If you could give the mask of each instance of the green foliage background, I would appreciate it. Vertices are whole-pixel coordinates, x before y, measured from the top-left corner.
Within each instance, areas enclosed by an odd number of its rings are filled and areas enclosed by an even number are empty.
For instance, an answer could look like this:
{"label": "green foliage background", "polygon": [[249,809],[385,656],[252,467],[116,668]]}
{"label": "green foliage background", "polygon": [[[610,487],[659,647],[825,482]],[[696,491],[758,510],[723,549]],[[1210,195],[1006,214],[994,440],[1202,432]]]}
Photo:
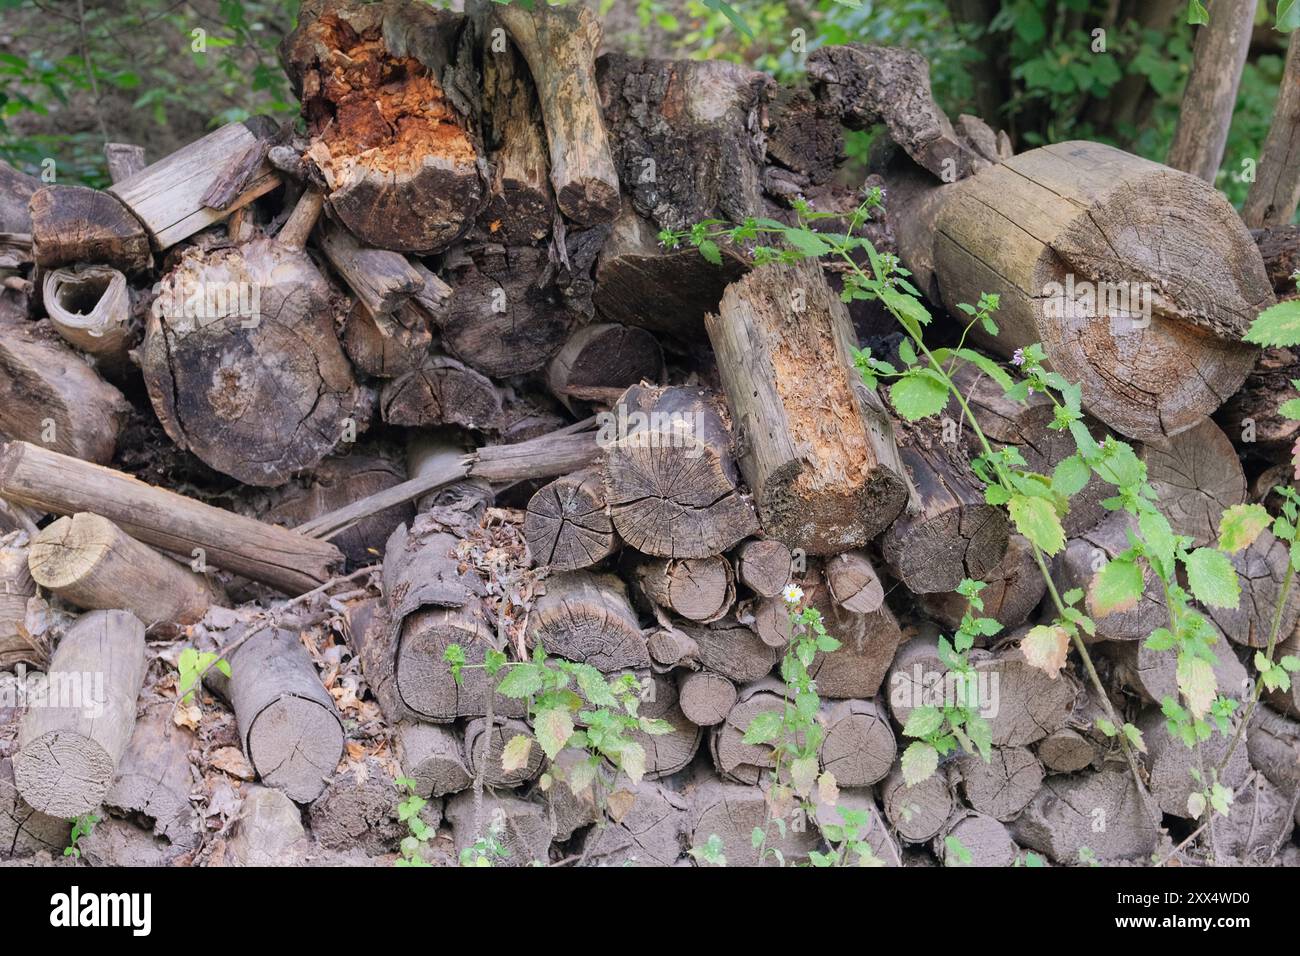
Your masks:
{"label": "green foliage background", "polygon": [[[785,81],[799,77],[806,54],[821,45],[854,42],[904,45],[919,50],[930,60],[936,97],[952,116],[970,111],[1011,132],[1018,148],[1073,138],[1099,139],[1162,160],[1177,120],[1179,98],[1189,70],[1193,29],[1181,8],[1163,29],[1143,29],[1133,21],[1110,23],[1119,5],[1109,0],[988,0],[993,17],[978,25],[954,20],[954,0],[719,0],[594,0],[602,16],[608,45],[644,54],[728,59],[771,72]],[[32,172],[49,155],[58,160],[60,179],[101,186],[106,179],[100,150],[104,138],[141,143],[156,158],[214,126],[258,112],[293,115],[292,97],[276,60],[275,45],[293,27],[297,0],[0,0],[0,157]],[[1249,186],[1240,179],[1242,159],[1257,157],[1269,124],[1281,74],[1286,36],[1270,29],[1275,4],[1260,4],[1258,38],[1245,72],[1219,186],[1238,204]],[[981,108],[972,77],[984,67],[983,49],[993,51],[1002,88],[994,116]],[[1128,77],[1145,101],[1137,122],[1113,122],[1106,113]],[[850,152],[864,158],[871,134],[852,134]],[[1093,52],[1093,28],[1107,23],[1106,52]],[[205,30],[207,51],[192,51],[194,29]]]}

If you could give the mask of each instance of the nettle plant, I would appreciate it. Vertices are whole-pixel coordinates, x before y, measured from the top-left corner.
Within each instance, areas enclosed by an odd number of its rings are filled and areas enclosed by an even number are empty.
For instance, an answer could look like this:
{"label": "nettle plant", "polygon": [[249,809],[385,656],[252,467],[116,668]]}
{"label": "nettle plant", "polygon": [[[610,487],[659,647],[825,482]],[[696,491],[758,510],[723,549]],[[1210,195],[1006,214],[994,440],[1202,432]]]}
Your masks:
{"label": "nettle plant", "polygon": [[[1144,593],[1149,574],[1161,585],[1168,609],[1168,623],[1147,637],[1148,648],[1175,654],[1178,695],[1161,702],[1169,733],[1195,750],[1216,731],[1231,734],[1239,702],[1218,694],[1214,674],[1216,631],[1196,605],[1233,609],[1239,601],[1239,581],[1230,557],[1248,547],[1267,528],[1290,546],[1290,560],[1265,649],[1254,657],[1259,678],[1226,755],[1217,766],[1196,771],[1202,788],[1190,802],[1194,815],[1229,812],[1232,794],[1217,778],[1235,749],[1263,688],[1287,688],[1300,660],[1289,656],[1275,661],[1279,626],[1300,560],[1297,527],[1300,500],[1290,488],[1279,488],[1283,512],[1274,518],[1259,504],[1237,505],[1222,513],[1218,545],[1194,548],[1192,539],[1175,533],[1159,508],[1143,462],[1130,445],[1111,436],[1097,442],[1083,422],[1080,387],[1046,367],[1046,352],[1037,343],[1016,351],[1011,363],[1017,374],[964,344],[976,324],[995,337],[998,296],[985,293],[977,303],[958,306],[967,320],[956,347],[930,348],[923,335],[933,318],[895,256],[880,253],[858,233],[884,199],[877,187],[850,213],[818,212],[802,200],[795,203],[793,225],[758,217],[735,224],[710,219],[687,230],[660,232],[659,242],[670,249],[692,244],[710,263],[721,263],[721,243],[746,249],[756,266],[813,259],[834,263],[843,277],[843,301],[876,300],[888,310],[905,336],[896,350],[900,367],[864,348],[853,357],[864,384],[874,390],[886,383],[892,408],[909,423],[937,416],[955,402],[978,450],[970,463],[990,505],[1004,507],[1015,529],[1028,540],[1055,614],[1029,631],[1019,644],[1028,662],[1053,676],[1060,674],[1072,645],[1105,713],[1097,727],[1117,744],[1145,800],[1135,752],[1147,750],[1139,729],[1116,715],[1083,638],[1095,634],[1095,623],[1083,609],[1084,590],[1058,591],[1046,561],[1067,545],[1062,521],[1072,500],[1095,474],[1114,490],[1104,507],[1127,512],[1135,518],[1127,549],[1104,564],[1091,582],[1088,606],[1099,616],[1134,606]],[[1024,403],[1033,393],[1049,396],[1054,406],[1053,429],[1071,434],[1076,450],[1047,473],[1033,472],[1015,447],[993,447],[952,376],[964,364],[973,365],[1003,388],[1007,398]],[[912,740],[901,758],[905,779],[911,785],[935,773],[940,759],[958,748],[989,758],[988,724],[979,716],[974,681],[958,681],[966,690],[943,707],[918,707],[903,730]],[[961,675],[971,668],[966,656],[977,636],[992,636],[1001,629],[997,622],[980,616],[979,583],[965,580],[957,590],[968,599],[968,611],[952,639],[940,641],[944,664]],[[1258,315],[1245,339],[1260,346],[1300,346],[1300,301],[1286,301]],[[796,703],[783,728],[809,734],[815,687],[800,670],[783,665],[782,675]],[[1300,421],[1300,397],[1283,403],[1279,413]],[[773,728],[765,721],[746,738],[768,739]],[[789,753],[803,754],[801,741]]]}

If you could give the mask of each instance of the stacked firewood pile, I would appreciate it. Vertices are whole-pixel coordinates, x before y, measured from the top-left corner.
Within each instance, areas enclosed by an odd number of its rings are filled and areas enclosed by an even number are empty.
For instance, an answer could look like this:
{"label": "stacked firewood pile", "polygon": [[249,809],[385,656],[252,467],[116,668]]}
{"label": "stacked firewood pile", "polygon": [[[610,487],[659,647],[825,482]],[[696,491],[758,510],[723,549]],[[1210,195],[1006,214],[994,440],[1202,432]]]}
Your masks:
{"label": "stacked firewood pile", "polygon": [[[887,128],[876,162],[888,212],[863,226],[881,251],[899,255],[937,311],[1000,292],[1002,335],[975,341],[1001,360],[1041,340],[1054,367],[1082,386],[1091,429],[1136,441],[1176,531],[1208,543],[1223,507],[1264,496],[1287,473],[1293,425],[1275,416],[1277,383],[1300,375],[1294,354],[1257,351],[1240,340],[1253,315],[1288,290],[1294,236],[1263,236],[1272,272],[1229,204],[1199,180],[1105,146],[1073,142],[1012,155],[1008,140],[971,116],[952,123],[931,102],[925,62],[902,51],[849,46],[816,51],[798,88],[730,63],[659,61],[601,52],[598,24],[582,7],[473,6],[465,16],[414,3],[314,0],[281,53],[303,107],[300,131],[256,119],[228,126],[149,166],[135,148],[110,147],[111,189],[42,184],[6,169],[0,256],[0,529],[0,666],[99,681],[87,704],[0,709],[0,856],[60,851],[77,816],[107,817],[80,846],[96,862],[287,862],[336,851],[381,858],[401,839],[394,777],[407,776],[461,851],[493,820],[513,862],[679,864],[716,834],[731,865],[758,862],[749,834],[764,821],[772,749],[743,740],[750,720],[785,705],[776,669],[791,635],[784,589],[796,585],[842,646],[813,660],[825,732],[819,755],[845,807],[872,810],[871,844],[888,865],[950,862],[954,841],[981,863],[1010,865],[1031,849],[1055,861],[1147,859],[1189,833],[1190,753],[1166,732],[1158,701],[1175,690],[1174,663],[1141,642],[1163,619],[1161,594],[1098,619],[1096,654],[1113,703],[1145,731],[1153,814],[1095,721],[1102,708],[1082,678],[1030,668],[1016,646],[1045,596],[1029,547],[985,499],[956,413],[907,425],[857,379],[851,350],[864,343],[886,356],[900,340],[878,309],[840,301],[838,273],[812,262],[753,268],[746,248],[721,248],[716,261],[659,245],[658,231],[759,216],[790,222],[795,197],[847,214],[862,196],[840,182],[844,129]],[[540,750],[507,771],[501,753],[528,725],[526,708],[472,668],[454,680],[444,652],[454,643],[475,663],[491,648],[524,659],[534,649],[641,681],[644,714],[668,721],[671,734],[643,735],[645,779],[602,801],[543,776]],[[906,715],[944,689],[938,642],[962,617],[961,579],[986,580],[985,603],[1004,629],[975,652],[993,730],[993,760],[960,755],[911,788],[899,768]],[[1239,799],[1214,831],[1218,858],[1294,860],[1300,696],[1271,693],[1224,777]],[[1218,613],[1221,691],[1242,696],[1251,649],[1262,646],[1287,554],[1267,533],[1239,558],[1241,609]],[[961,382],[985,433],[1045,470],[1069,453],[1045,396],[1015,405],[986,377]],[[1103,509],[1104,487],[1088,487],[1073,508],[1053,574],[1060,588],[1087,587],[1102,558],[1127,548],[1125,515]],[[1051,315],[1042,288],[1069,280],[1144,282],[1156,289],[1151,317]],[[773,844],[792,862],[821,847],[820,814],[784,827]]]}

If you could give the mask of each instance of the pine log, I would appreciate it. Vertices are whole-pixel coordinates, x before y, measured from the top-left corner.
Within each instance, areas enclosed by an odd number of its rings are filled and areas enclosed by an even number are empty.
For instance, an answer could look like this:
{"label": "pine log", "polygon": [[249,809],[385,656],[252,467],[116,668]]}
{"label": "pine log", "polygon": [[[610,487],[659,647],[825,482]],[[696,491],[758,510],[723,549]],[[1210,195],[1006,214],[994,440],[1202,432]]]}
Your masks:
{"label": "pine log", "polygon": [[734,574],[730,562],[720,555],[703,558],[683,559],[648,559],[637,563],[634,570],[634,578],[642,593],[654,604],[691,621],[708,623],[719,620],[728,613],[735,599]]}
{"label": "pine log", "polygon": [[149,628],[156,624],[179,626],[198,623],[211,604],[225,602],[221,589],[203,575],[133,539],[112,522],[96,514],[84,512],[59,518],[41,531],[32,541],[29,558],[30,571],[35,582],[81,609],[128,610]]}
{"label": "pine log", "polygon": [[870,613],[879,609],[884,602],[884,590],[879,577],[868,555],[860,550],[839,554],[825,562],[825,575],[830,594],[837,604],[845,610],[854,613]]}
{"label": "pine log", "polygon": [[478,217],[478,232],[510,244],[530,244],[549,236],[554,215],[554,200],[549,179],[549,158],[537,93],[524,60],[500,29],[500,23],[487,4],[479,4],[475,22],[482,40],[483,84],[483,137],[490,170],[488,197]]}
{"label": "pine log", "polygon": [[1207,419],[1172,438],[1159,439],[1144,443],[1138,454],[1146,463],[1148,479],[1157,493],[1161,511],[1169,521],[1175,533],[1190,536],[1198,548],[1217,540],[1220,517],[1227,508],[1244,503],[1246,496],[1245,475],[1232,443],[1215,422]]}
{"label": "pine log", "polygon": [[425,799],[442,797],[467,788],[473,781],[465,759],[461,734],[458,730],[447,726],[406,720],[397,724],[395,739],[398,756],[405,775],[416,781],[415,793]]}
{"label": "pine log", "polygon": [[568,218],[579,225],[593,225],[613,220],[619,210],[619,181],[610,151],[595,74],[595,56],[601,40],[600,24],[594,13],[582,6],[550,7],[541,4],[532,10],[505,4],[494,11],[527,63],[535,85],[549,145],[551,181],[559,209]]}
{"label": "pine log", "polygon": [[1052,560],[1051,573],[1059,594],[1077,588],[1085,590],[1084,610],[1096,624],[1096,634],[1086,640],[1134,641],[1145,640],[1153,630],[1168,625],[1168,613],[1160,582],[1153,573],[1143,569],[1145,585],[1142,595],[1133,606],[1116,608],[1104,614],[1097,613],[1094,592],[1097,576],[1108,561],[1129,548],[1128,532],[1136,530],[1136,519],[1121,510],[1112,514],[1081,536],[1068,541],[1065,549]]}
{"label": "pine log", "polygon": [[0,329],[0,435],[14,440],[38,443],[53,451],[102,464],[112,459],[120,431],[125,427],[129,406],[122,393],[99,377],[86,361],[43,327],[6,326]]}
{"label": "pine log", "polygon": [[133,343],[130,297],[125,277],[122,273],[109,267],[94,265],[50,270],[44,276],[42,296],[51,324],[65,341],[94,358],[97,364],[110,373],[122,373],[127,367],[127,351]]}
{"label": "pine log", "polygon": [[833,554],[863,545],[888,525],[906,502],[906,488],[889,421],[879,398],[853,381],[853,333],[846,308],[832,293],[815,262],[758,269],[727,288],[717,314],[706,316],[706,325],[742,447],[738,463],[754,495],[766,534],[813,554]]}
{"label": "pine log", "polygon": [[1101,863],[1125,860],[1148,860],[1159,839],[1159,820],[1153,817],[1135,788],[1133,779],[1126,769],[1107,769],[1102,771],[1049,777],[1040,791],[1012,825],[1013,836],[1020,845],[1046,854],[1052,861],[1065,865],[1080,863],[1079,851],[1087,847]]}
{"label": "pine log", "polygon": [[387,382],[380,393],[379,409],[385,423],[410,427],[424,427],[441,424],[454,424],[469,428],[484,430],[495,428],[502,418],[501,396],[495,385],[485,376],[452,358],[430,352],[416,368]]}
{"label": "pine log", "polygon": [[327,183],[330,211],[365,245],[405,252],[435,253],[445,248],[471,225],[482,199],[478,146],[469,133],[464,101],[458,90],[445,86],[454,70],[464,19],[459,13],[393,1],[368,5],[350,0],[319,0],[303,5],[297,29],[282,42],[281,55],[301,103],[312,141],[304,155]]}
{"label": "pine log", "polygon": [[957,759],[954,778],[966,802],[975,810],[1004,822],[1012,820],[1029,804],[1041,787],[1044,779],[1044,768],[1034,753],[1024,747],[999,747],[994,749],[987,763],[979,754],[966,754]]}
{"label": "pine log", "polygon": [[[521,720],[505,718],[494,720],[488,746],[487,765],[483,772],[483,784],[495,788],[517,788],[534,779],[541,773],[545,756],[527,724]],[[479,776],[483,758],[484,736],[488,731],[486,718],[475,717],[465,723],[463,744],[466,765],[474,779]],[[530,746],[523,766],[509,771],[504,769],[502,758],[506,745],[517,736],[529,738]]]}
{"label": "pine log", "polygon": [[319,246],[329,264],[353,293],[359,303],[373,316],[392,314],[423,287],[424,280],[403,255],[389,250],[363,247],[345,228],[326,222],[320,231]]}
{"label": "pine log", "polygon": [[69,819],[94,811],[101,804],[111,785],[119,763],[130,742],[136,718],[136,703],[146,670],[144,627],[129,611],[95,611],[81,617],[58,644],[50,668],[45,705],[29,707],[18,729],[18,747],[13,767],[16,786],[26,802],[43,813]]}
{"label": "pine log", "polygon": [[[1206,607],[1209,616],[1229,640],[1248,647],[1261,648],[1267,646],[1289,559],[1289,547],[1265,529],[1249,547],[1228,557],[1236,570],[1240,589],[1240,596],[1235,608]],[[1300,617],[1300,593],[1292,587],[1284,604],[1278,630],[1279,639],[1292,633]]]}
{"label": "pine log", "polygon": [[29,549],[25,546],[25,536],[15,541],[0,538],[0,671],[12,669],[18,663],[43,667],[45,663],[43,649],[28,631],[26,621],[28,601],[37,595],[36,585],[28,568]]}
{"label": "pine log", "polygon": [[689,387],[658,388],[634,386],[626,391],[603,422],[597,440],[605,450],[607,499],[616,531],[629,545],[645,554],[679,558],[704,557],[721,553],[758,530],[758,522],[751,503],[737,490],[735,465],[730,453],[731,436],[709,390]]}
{"label": "pine log", "polygon": [[551,576],[546,580],[546,593],[536,600],[528,619],[527,638],[531,646],[541,645],[548,652],[575,662],[586,663],[606,673],[632,668],[647,668],[650,662],[645,639],[621,581],[609,575],[598,575],[585,571],[575,571]]}
{"label": "pine log", "polygon": [[714,266],[693,249],[666,250],[660,246],[654,226],[635,211],[630,202],[626,202],[599,254],[595,272],[596,285],[591,300],[604,321],[648,330],[662,336],[678,349],[697,347],[706,314],[717,309],[727,285],[740,279],[749,270],[746,260],[730,246],[720,246],[721,265]]}
{"label": "pine log", "polygon": [[709,218],[736,222],[762,213],[763,115],[774,85],[770,76],[735,63],[719,61],[649,59],[608,52],[598,63],[601,102],[613,142],[613,153],[623,190],[635,209],[662,229],[683,229]]}
{"label": "pine log", "polygon": [[[122,180],[115,180],[108,192],[119,200],[144,226],[155,250],[160,252],[219,221],[280,185],[282,177],[263,159],[271,138],[277,133],[277,125],[267,116],[255,116],[243,122],[228,124]],[[229,184],[235,188],[217,204],[211,193],[214,187]],[[109,261],[97,256],[80,256],[77,261]],[[244,157],[254,160],[249,168],[239,168]],[[232,172],[238,173],[237,182],[225,178]]]}
{"label": "pine log", "polygon": [[[938,187],[901,175],[889,183],[900,253],[918,288],[955,313],[958,303],[975,303],[983,292],[1000,294],[999,337],[972,328],[971,340],[1004,357],[1034,342],[1041,342],[1055,370],[1082,387],[1084,409],[1118,432],[1140,440],[1173,435],[1198,423],[1242,384],[1258,352],[1239,340],[1256,314],[1274,301],[1258,252],[1232,206],[1207,183],[1105,145],[1069,141],[1020,154],[958,183]],[[1206,256],[1223,267],[1205,270]]]}
{"label": "pine log", "polygon": [[300,804],[311,802],[323,792],[343,753],[344,730],[332,696],[324,688],[306,649],[294,632],[276,627],[263,627],[231,656],[230,694],[244,752],[265,785],[275,787]]}
{"label": "pine log", "polygon": [[[302,249],[319,193],[308,193],[277,238],[258,238],[238,248],[186,249],[169,275],[148,319],[140,357],[151,402],[170,438],[213,468],[246,484],[269,487],[284,483],[295,471],[313,466],[338,447],[346,434],[360,432],[369,421],[368,393],[358,387],[335,330],[336,292]],[[197,309],[193,296],[197,290],[203,301]]]}
{"label": "pine log", "polygon": [[440,329],[443,347],[452,355],[486,375],[502,379],[542,368],[563,345],[569,333],[569,316],[547,276],[548,262],[545,248],[488,244],[456,247],[445,256],[445,269],[453,291],[448,302],[434,318]]}
{"label": "pine log", "polygon": [[[981,578],[988,585],[979,594],[985,606],[980,616],[989,617],[999,622],[1005,631],[1025,623],[1037,608],[1046,591],[1046,584],[1034,558],[1031,545],[1023,536],[1014,533],[1009,536],[1007,551],[998,566]],[[942,592],[917,595],[918,602],[928,616],[949,628],[958,628],[968,606],[968,599],[955,592]]]}
{"label": "pine log", "polygon": [[884,813],[901,839],[910,843],[923,843],[932,839],[940,832],[956,806],[946,770],[942,768],[926,779],[910,787],[906,783],[900,768],[895,768],[881,786],[880,794]]}
{"label": "pine log", "polygon": [[1289,464],[1293,449],[1300,434],[1300,423],[1279,414],[1281,398],[1291,386],[1290,381],[1300,377],[1300,350],[1293,348],[1270,348],[1263,351],[1258,363],[1248,376],[1243,386],[1225,402],[1215,415],[1215,420],[1243,454],[1261,457],[1268,461]]}
{"label": "pine log", "polygon": [[12,759],[5,757],[0,759],[0,861],[21,859],[42,851],[57,855],[69,844],[71,821],[39,812],[28,805],[14,784]]}
{"label": "pine log", "polygon": [[141,223],[117,197],[109,193],[78,186],[51,185],[42,188],[33,194],[30,202],[33,248],[36,264],[47,269],[86,263],[107,265],[133,276],[141,275],[153,267],[149,237]]}
{"label": "pine log", "polygon": [[825,736],[819,748],[820,769],[832,774],[838,787],[865,787],[873,785],[887,776],[897,754],[897,743],[884,708],[873,701],[863,700],[843,700],[823,705],[822,716],[825,726]]}
{"label": "pine log", "polygon": [[599,469],[589,468],[553,480],[537,491],[529,501],[522,531],[534,563],[560,571],[576,570],[593,566],[618,551],[619,540],[606,508],[604,484]]}
{"label": "pine log", "polygon": [[61,515],[91,512],[108,519],[134,539],[171,553],[193,558],[295,595],[310,590],[328,581],[343,555],[333,545],[235,514],[144,483],[122,473],[82,462],[21,441],[0,444],[0,497]]}
{"label": "pine log", "polygon": [[732,553],[736,576],[740,582],[760,597],[774,598],[780,594],[790,579],[793,559],[789,546],[774,539],[755,539],[741,543]]}
{"label": "pine log", "polygon": [[656,338],[646,330],[607,323],[597,323],[584,326],[573,333],[547,367],[547,385],[551,392],[569,407],[599,389],[621,389],[643,382],[658,384],[664,377],[664,362],[662,350]]}
{"label": "pine log", "polygon": [[737,702],[737,690],[735,684],[725,676],[705,670],[683,672],[678,679],[679,705],[682,711],[691,722],[701,727],[709,727],[720,723],[725,719]]}
{"label": "pine log", "polygon": [[1146,710],[1136,722],[1146,746],[1146,752],[1140,756],[1148,770],[1150,793],[1163,813],[1193,820],[1200,814],[1192,814],[1187,801],[1193,792],[1200,792],[1214,781],[1234,790],[1241,786],[1250,771],[1247,746],[1237,746],[1227,764],[1214,780],[1198,782],[1190,771],[1202,772],[1201,767],[1217,767],[1227,755],[1233,739],[1232,735],[1214,734],[1194,749],[1170,733],[1165,716],[1157,706]]}

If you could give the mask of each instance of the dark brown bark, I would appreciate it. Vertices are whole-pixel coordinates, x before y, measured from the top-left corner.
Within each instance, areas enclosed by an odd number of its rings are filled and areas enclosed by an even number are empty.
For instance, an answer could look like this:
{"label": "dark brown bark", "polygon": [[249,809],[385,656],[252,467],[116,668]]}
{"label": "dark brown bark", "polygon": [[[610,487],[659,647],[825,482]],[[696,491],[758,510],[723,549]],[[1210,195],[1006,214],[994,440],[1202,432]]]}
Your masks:
{"label": "dark brown bark", "polygon": [[42,188],[32,195],[30,206],[32,220],[31,231],[36,262],[44,269],[82,263],[110,265],[130,275],[140,275],[153,267],[149,238],[140,222],[118,198],[111,194],[77,186],[50,185]]}

